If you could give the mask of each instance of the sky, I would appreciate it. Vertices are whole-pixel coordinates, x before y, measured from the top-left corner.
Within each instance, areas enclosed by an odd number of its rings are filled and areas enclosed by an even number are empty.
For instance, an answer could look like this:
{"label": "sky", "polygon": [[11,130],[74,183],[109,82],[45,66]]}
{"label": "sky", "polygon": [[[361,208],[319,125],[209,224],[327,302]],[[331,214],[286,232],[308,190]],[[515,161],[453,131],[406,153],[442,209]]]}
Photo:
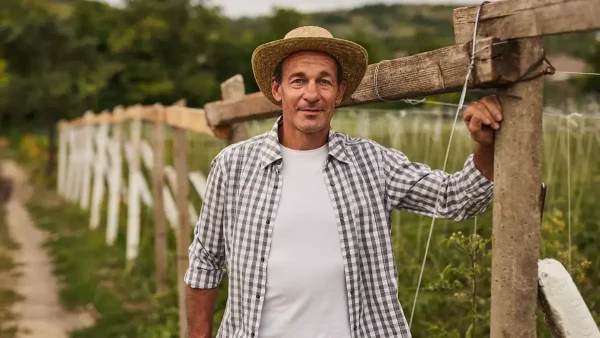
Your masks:
{"label": "sky", "polygon": [[[224,14],[231,17],[250,16],[256,16],[271,13],[272,7],[283,7],[294,8],[303,12],[323,10],[329,10],[341,8],[349,8],[361,6],[370,3],[425,3],[454,4],[458,7],[464,4],[478,4],[482,2],[481,0],[206,0],[210,4],[223,7]],[[109,3],[118,5],[123,0],[101,0]]]}

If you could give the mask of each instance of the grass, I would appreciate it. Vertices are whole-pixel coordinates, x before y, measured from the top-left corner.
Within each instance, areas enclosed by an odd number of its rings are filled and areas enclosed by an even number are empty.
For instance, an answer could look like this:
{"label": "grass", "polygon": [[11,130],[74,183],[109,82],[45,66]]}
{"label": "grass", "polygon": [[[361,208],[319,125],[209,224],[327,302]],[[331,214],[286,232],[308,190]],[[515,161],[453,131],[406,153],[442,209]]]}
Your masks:
{"label": "grass", "polygon": [[107,247],[102,236],[98,233],[91,233],[87,227],[89,217],[75,206],[60,202],[56,204],[48,204],[47,201],[58,197],[49,192],[37,195],[28,203],[28,208],[37,226],[52,233],[46,245],[49,249],[55,266],[55,272],[64,283],[60,293],[61,302],[69,310],[93,307],[98,314],[98,320],[95,326],[75,332],[71,337],[133,337],[135,328],[132,324],[142,314],[127,310],[125,305],[130,299],[126,297],[127,285],[132,277],[124,270],[125,264],[119,244],[112,247]]}
{"label": "grass", "polygon": [[14,253],[19,247],[17,243],[11,238],[5,216],[5,212],[3,202],[7,199],[10,192],[10,185],[4,180],[0,179],[0,212],[0,276],[4,276],[0,280],[0,337],[7,338],[11,338],[16,337],[17,327],[12,322],[15,318],[14,314],[11,310],[11,306],[22,298],[11,288],[12,280],[16,277],[15,272],[16,265],[12,257]]}
{"label": "grass", "polygon": [[[136,337],[161,338],[178,337],[178,324],[176,276],[176,264],[169,264],[168,276],[170,276],[168,293],[160,295],[155,294],[153,256],[153,231],[151,231],[151,210],[143,210],[139,258],[134,265],[127,264],[125,257],[125,208],[121,209],[120,231],[116,243],[112,246],[105,245],[105,227],[92,232],[88,227],[89,214],[63,201],[52,192],[37,193],[29,203],[28,208],[38,227],[47,230],[52,234],[46,244],[53,258],[56,273],[64,283],[60,293],[61,300],[67,309],[93,308],[97,315],[97,325],[72,333],[72,338]],[[168,262],[175,262],[175,237],[171,232],[169,240]],[[219,307],[224,307],[224,301],[220,301]]]}

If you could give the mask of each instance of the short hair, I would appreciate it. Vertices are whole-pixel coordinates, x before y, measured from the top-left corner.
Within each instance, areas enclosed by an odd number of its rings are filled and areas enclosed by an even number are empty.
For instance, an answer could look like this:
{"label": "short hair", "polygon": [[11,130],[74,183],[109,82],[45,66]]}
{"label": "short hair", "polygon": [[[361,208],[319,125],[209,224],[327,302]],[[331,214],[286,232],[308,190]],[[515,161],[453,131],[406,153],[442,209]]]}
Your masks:
{"label": "short hair", "polygon": [[[284,58],[277,66],[274,71],[274,77],[275,81],[279,84],[281,84],[283,75],[282,73]],[[335,63],[336,61],[337,75],[337,83],[338,85],[342,82],[343,78],[343,71],[341,66],[339,62],[334,57]]]}

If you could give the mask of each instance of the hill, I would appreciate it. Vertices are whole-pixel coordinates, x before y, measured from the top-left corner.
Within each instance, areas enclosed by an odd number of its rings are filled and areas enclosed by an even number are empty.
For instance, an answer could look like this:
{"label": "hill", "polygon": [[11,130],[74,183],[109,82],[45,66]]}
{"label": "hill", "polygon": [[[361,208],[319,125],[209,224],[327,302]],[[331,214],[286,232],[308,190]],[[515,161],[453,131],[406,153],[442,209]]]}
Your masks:
{"label": "hill", "polygon": [[[302,24],[322,26],[331,31],[335,36],[354,39],[371,46],[378,45],[375,52],[369,51],[371,58],[370,62],[376,62],[380,59],[410,55],[454,44],[454,36],[452,19],[455,6],[449,5],[405,4],[371,4],[353,9],[307,13],[302,13]],[[545,39],[547,54],[565,54],[579,58],[587,58],[594,50],[595,36],[594,32],[550,36]],[[260,30],[265,24],[269,17],[263,16],[259,17],[232,20],[232,25],[239,30]],[[296,12],[288,9],[276,9],[275,14],[279,11]]]}

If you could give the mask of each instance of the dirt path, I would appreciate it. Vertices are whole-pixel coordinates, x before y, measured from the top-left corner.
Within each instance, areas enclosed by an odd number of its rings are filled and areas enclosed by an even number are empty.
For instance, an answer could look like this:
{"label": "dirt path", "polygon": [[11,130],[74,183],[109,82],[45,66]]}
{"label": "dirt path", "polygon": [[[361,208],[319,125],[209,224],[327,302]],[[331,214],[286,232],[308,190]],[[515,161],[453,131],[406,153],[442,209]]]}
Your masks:
{"label": "dirt path", "polygon": [[20,276],[17,281],[15,291],[24,297],[23,301],[16,303],[13,309],[17,317],[17,325],[19,329],[17,338],[25,337],[32,338],[68,338],[68,332],[80,327],[91,325],[90,320],[83,315],[71,314],[66,312],[61,308],[58,297],[59,286],[57,280],[52,272],[52,265],[47,252],[43,245],[46,234],[35,226],[24,205],[34,191],[28,183],[27,174],[14,161],[2,161],[0,169],[1,174],[12,181],[12,193],[5,207],[6,219],[12,238],[21,245],[14,258],[19,267]]}

